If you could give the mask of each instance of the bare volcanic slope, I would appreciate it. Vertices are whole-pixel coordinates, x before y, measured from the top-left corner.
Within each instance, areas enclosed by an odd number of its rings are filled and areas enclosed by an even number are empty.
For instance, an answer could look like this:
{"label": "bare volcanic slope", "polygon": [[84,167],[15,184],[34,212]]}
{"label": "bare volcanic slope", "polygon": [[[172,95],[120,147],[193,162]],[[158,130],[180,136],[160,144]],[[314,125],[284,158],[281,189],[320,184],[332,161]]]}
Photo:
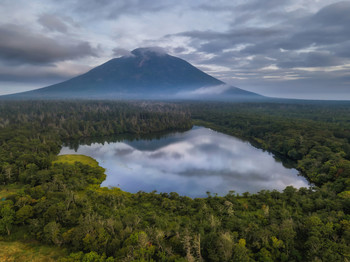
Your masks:
{"label": "bare volcanic slope", "polygon": [[26,92],[3,96],[0,98],[11,99],[94,99],[212,99],[216,100],[247,99],[252,99],[263,98],[260,95],[227,85],[223,82],[205,73],[184,60],[170,55],[153,48],[139,48],[132,51],[130,55],[113,59],[93,69],[86,73],[63,82],[46,87]]}

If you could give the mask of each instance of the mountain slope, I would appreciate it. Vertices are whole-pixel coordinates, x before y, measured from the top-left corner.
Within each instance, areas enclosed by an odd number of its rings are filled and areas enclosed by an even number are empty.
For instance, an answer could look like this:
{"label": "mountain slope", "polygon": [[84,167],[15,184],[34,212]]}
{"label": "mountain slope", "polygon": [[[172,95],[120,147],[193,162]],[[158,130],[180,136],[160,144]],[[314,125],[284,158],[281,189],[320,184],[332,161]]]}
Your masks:
{"label": "mountain slope", "polygon": [[[87,98],[110,99],[154,99],[161,98],[165,99],[188,98],[193,99],[211,97],[218,97],[222,94],[240,97],[258,97],[259,95],[233,87],[229,87],[223,82],[203,72],[182,59],[163,53],[151,48],[140,48],[132,51],[130,55],[113,59],[95,68],[84,74],[63,82],[53,85],[35,90],[7,96],[7,98],[21,99],[48,98]],[[219,90],[211,90],[212,87],[220,87]]]}

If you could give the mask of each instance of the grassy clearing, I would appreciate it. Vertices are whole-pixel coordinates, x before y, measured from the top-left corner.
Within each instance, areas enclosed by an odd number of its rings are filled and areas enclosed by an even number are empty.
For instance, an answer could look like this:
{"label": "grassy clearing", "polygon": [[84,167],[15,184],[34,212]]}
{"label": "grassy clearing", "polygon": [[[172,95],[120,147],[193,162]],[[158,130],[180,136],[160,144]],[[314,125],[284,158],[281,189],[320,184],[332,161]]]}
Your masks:
{"label": "grassy clearing", "polygon": [[53,163],[66,163],[73,164],[76,162],[80,162],[84,164],[89,165],[93,167],[97,167],[98,166],[98,162],[94,159],[88,156],[82,155],[70,154],[66,154],[68,155],[59,155],[57,159],[58,160],[53,161]]}
{"label": "grassy clearing", "polygon": [[37,262],[49,262],[58,261],[59,259],[68,255],[67,250],[55,247],[43,245],[36,242],[23,243],[18,241],[4,241],[0,239],[0,262],[26,262],[30,261]]}

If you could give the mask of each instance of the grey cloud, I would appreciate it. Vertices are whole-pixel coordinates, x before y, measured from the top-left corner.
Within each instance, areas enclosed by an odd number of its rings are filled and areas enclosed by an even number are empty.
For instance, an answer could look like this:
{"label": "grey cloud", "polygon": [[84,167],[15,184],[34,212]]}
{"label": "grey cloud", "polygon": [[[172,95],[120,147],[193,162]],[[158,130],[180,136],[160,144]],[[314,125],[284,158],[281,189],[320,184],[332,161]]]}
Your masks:
{"label": "grey cloud", "polygon": [[135,151],[133,148],[123,148],[121,149],[116,149],[114,150],[114,154],[117,156],[123,156],[131,154]]}
{"label": "grey cloud", "polygon": [[339,44],[336,45],[332,47],[332,48],[337,56],[345,58],[350,58],[350,39],[349,41]]}
{"label": "grey cloud", "polygon": [[336,44],[342,42],[346,41],[350,38],[348,36],[350,33],[350,29],[346,27],[324,27],[320,26],[316,28],[309,28],[305,30],[298,32],[291,36],[285,41],[276,44],[275,46],[281,48],[288,50],[296,50],[308,47],[312,45],[319,46]]}
{"label": "grey cloud", "polygon": [[280,46],[283,48],[295,50],[312,45],[327,45],[341,43],[349,40],[350,30],[349,26],[350,22],[350,2],[341,2],[329,5],[323,8],[315,14],[304,20],[298,22],[297,26],[286,42],[282,42]]}
{"label": "grey cloud", "polygon": [[[197,39],[205,40],[209,40],[213,39],[217,37],[221,38],[225,36],[227,34],[213,31],[201,31],[195,30],[197,31],[191,31],[183,32],[176,35],[181,36],[185,36]],[[168,35],[168,37],[172,36],[173,35]]]}
{"label": "grey cloud", "polygon": [[1,81],[8,81],[13,82],[11,81],[22,82],[30,82],[34,81],[34,82],[38,80],[38,77],[41,81],[44,80],[53,79],[58,81],[66,79],[66,77],[59,74],[56,74],[40,68],[32,68],[34,67],[29,68],[27,67],[19,69],[17,67],[14,71],[14,67],[0,67],[0,77]]}
{"label": "grey cloud", "polygon": [[180,53],[186,52],[188,49],[184,47],[174,47],[176,48],[172,48],[171,51],[171,52],[179,54]]}
{"label": "grey cloud", "polygon": [[[249,182],[245,180],[247,180],[247,174],[228,169],[218,170],[211,170],[196,168],[198,169],[190,169],[183,172],[179,172],[178,175],[188,177],[203,177],[201,178],[209,177],[215,177],[217,178],[221,177],[223,181],[230,181],[228,180],[234,181],[238,184],[242,185],[242,183],[248,183],[244,186],[254,187],[250,185],[249,184]],[[273,180],[273,177],[269,177],[269,174],[263,173],[252,172],[250,173],[249,174],[249,179],[254,181],[258,183],[265,182],[268,180],[271,181]]]}
{"label": "grey cloud", "polygon": [[150,53],[154,53],[159,56],[166,55],[167,53],[167,51],[163,48],[155,46],[151,46],[153,47],[148,47],[138,48],[132,51],[131,53],[135,55],[147,56]]}
{"label": "grey cloud", "polygon": [[265,25],[269,23],[275,24],[280,23],[284,21],[289,21],[296,17],[300,18],[305,15],[305,11],[299,8],[297,11],[285,12],[286,8],[295,1],[287,0],[283,1],[275,0],[268,0],[264,1],[255,0],[251,1],[246,1],[242,4],[237,5],[234,10],[235,10],[231,24],[233,27],[238,26],[244,26],[254,20],[256,25],[258,20],[260,25]]}
{"label": "grey cloud", "polygon": [[183,157],[183,155],[179,153],[175,152],[169,153],[161,151],[155,151],[157,152],[153,152],[147,156],[151,159],[161,159],[167,157],[171,159],[179,159]]}
{"label": "grey cloud", "polygon": [[340,1],[342,2],[335,3],[327,6],[323,8],[316,13],[314,17],[314,21],[326,25],[331,25],[329,24],[335,25],[348,26],[350,22],[350,18],[349,14],[350,8],[350,2],[348,1]]}
{"label": "grey cloud", "polygon": [[113,51],[113,55],[114,57],[127,56],[132,56],[131,52],[129,50],[122,48],[115,48],[111,51]]}
{"label": "grey cloud", "polygon": [[216,5],[218,4],[214,2],[214,4],[209,3],[201,4],[196,8],[203,10],[204,10],[208,12],[230,12],[235,5],[233,3],[233,5],[228,4]]}
{"label": "grey cloud", "polygon": [[183,155],[179,153],[175,152],[171,154],[172,158],[176,159],[180,159],[183,158]]}
{"label": "grey cloud", "polygon": [[252,16],[248,16],[248,19],[257,14],[258,13],[269,14],[269,12],[275,12],[276,9],[282,9],[287,6],[293,1],[289,0],[282,1],[278,0],[267,0],[263,1],[257,0],[251,1],[240,1],[244,3],[240,3],[239,1],[229,1],[218,3],[213,1],[201,4],[196,8],[215,13],[218,12],[231,12],[235,14],[235,17],[238,17],[237,13],[242,14],[238,16],[246,15],[248,14],[252,14]]}
{"label": "grey cloud", "polygon": [[75,76],[80,73],[81,74],[87,72],[92,67],[79,65],[75,64],[70,66],[65,66],[64,69],[58,67],[54,65],[50,66],[30,65],[10,66],[2,64],[4,65],[0,65],[0,77],[1,81],[18,82],[26,83],[27,82],[37,82],[39,78],[40,82],[48,82],[55,83],[66,80]]}
{"label": "grey cloud", "polygon": [[101,16],[108,19],[115,19],[123,15],[139,15],[145,12],[157,12],[168,8],[175,5],[173,1],[137,0],[130,1],[128,0],[111,1],[107,0],[86,0],[82,3],[79,1],[75,1],[72,5],[71,2],[66,0],[65,2],[75,10],[75,12],[80,13],[82,16],[97,17],[97,16],[101,18]]}
{"label": "grey cloud", "polygon": [[97,50],[91,46],[88,42],[71,39],[66,39],[59,41],[41,34],[36,34],[16,25],[10,24],[0,25],[0,58],[11,63],[47,64],[66,60],[75,59],[88,56],[97,56]]}
{"label": "grey cloud", "polygon": [[302,53],[300,54],[296,54],[291,57],[288,57],[286,61],[286,59],[280,59],[278,63],[277,62],[277,66],[283,68],[306,67],[323,67],[341,65],[345,62],[342,58],[335,56],[329,52],[315,51],[317,52],[310,52],[306,54]]}
{"label": "grey cloud", "polygon": [[58,17],[52,14],[43,14],[38,18],[38,22],[45,28],[51,31],[57,31],[62,33],[66,33],[68,30],[68,26]]}
{"label": "grey cloud", "polygon": [[237,7],[238,10],[242,12],[243,11],[251,12],[254,11],[259,11],[261,10],[265,12],[269,10],[278,9],[282,9],[286,6],[290,4],[293,1],[291,0],[286,0],[282,1],[278,0],[268,0],[262,1],[258,0],[255,0],[251,1],[247,1]]}
{"label": "grey cloud", "polygon": [[155,152],[150,154],[149,157],[151,159],[159,159],[163,158],[168,155],[166,152],[158,151]]}
{"label": "grey cloud", "polygon": [[208,153],[209,154],[214,154],[222,152],[221,150],[222,150],[226,153],[229,151],[224,149],[220,147],[220,145],[212,143],[213,142],[208,142],[198,145],[190,151],[195,152],[195,150],[200,150]]}
{"label": "grey cloud", "polygon": [[[250,12],[254,13],[266,11],[271,12],[276,12],[287,17],[287,22],[279,17],[274,17],[275,23],[267,27],[252,27],[242,26],[236,27],[233,22],[232,28],[224,32],[208,31],[189,31],[180,33],[176,35],[188,37],[192,46],[199,52],[203,52],[207,54],[213,54],[214,56],[208,59],[200,59],[200,56],[191,55],[195,62],[205,64],[222,65],[227,66],[232,69],[237,69],[256,70],[273,64],[286,69],[296,67],[324,67],[329,66],[342,65],[350,62],[345,58],[349,57],[349,53],[348,49],[349,43],[350,27],[348,25],[350,22],[350,2],[341,2],[329,5],[323,8],[314,14],[308,14],[305,12],[301,15],[294,11],[287,13],[282,7],[290,2],[280,4],[280,1],[271,0],[266,2],[257,1],[249,2],[246,4],[239,5],[235,8],[241,11],[240,15],[246,12]],[[223,51],[237,48],[237,51]],[[308,51],[303,49],[312,48]]]}
{"label": "grey cloud", "polygon": [[[294,1],[295,5],[290,11],[286,11],[289,4],[293,6],[293,1],[273,1],[250,1],[237,5],[231,10],[227,7],[227,11],[232,11],[232,20],[230,24],[231,28],[224,31],[208,30],[195,30],[183,32],[172,36],[168,35],[167,38],[180,36],[188,38],[189,44],[196,52],[189,54],[180,54],[180,56],[203,68],[209,68],[208,72],[228,83],[260,93],[256,87],[260,86],[262,90],[287,91],[301,97],[308,92],[316,97],[321,95],[315,93],[316,87],[325,92],[332,87],[339,91],[342,95],[346,94],[345,88],[349,86],[349,72],[347,68],[341,69],[343,65],[350,64],[350,15],[350,1],[345,1],[327,5],[317,11],[311,12],[307,5],[302,5]],[[297,68],[326,68],[331,66],[338,66],[336,71],[325,71],[321,69],[311,71],[295,69]],[[210,71],[209,65],[228,67],[227,71]],[[213,8],[212,13],[225,11],[220,8]],[[206,11],[210,11],[210,6],[202,6]]]}
{"label": "grey cloud", "polygon": [[194,40],[201,40],[198,47],[197,47],[199,51],[212,52],[217,52],[226,49],[232,48],[236,45],[243,44],[249,44],[253,43],[253,46],[266,39],[271,38],[279,38],[285,34],[285,29],[277,27],[263,28],[254,28],[250,27],[248,28],[236,29],[232,29],[226,32],[202,31],[192,31],[180,33],[177,35],[189,37]]}

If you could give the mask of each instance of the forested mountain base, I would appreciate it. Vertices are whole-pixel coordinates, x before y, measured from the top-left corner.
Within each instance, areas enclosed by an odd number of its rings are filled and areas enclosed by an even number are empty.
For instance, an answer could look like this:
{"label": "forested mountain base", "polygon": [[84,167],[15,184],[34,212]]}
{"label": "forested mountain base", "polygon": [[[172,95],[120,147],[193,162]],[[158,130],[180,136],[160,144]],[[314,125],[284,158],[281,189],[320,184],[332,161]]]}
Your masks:
{"label": "forested mountain base", "polygon": [[[0,102],[0,182],[2,186],[0,193],[0,233],[5,240],[35,239],[43,243],[67,248],[71,254],[60,261],[349,261],[350,225],[349,217],[350,203],[349,153],[350,131],[350,106],[346,104],[335,106],[276,104],[155,103],[131,102],[32,102]],[[252,195],[248,193],[241,195],[231,193],[223,197],[211,195],[202,199],[193,199],[173,193],[126,193],[117,188],[111,189],[98,187],[105,177],[103,168],[93,164],[77,162],[57,161],[57,155],[63,141],[74,138],[103,136],[121,133],[148,133],[166,130],[189,129],[192,125],[192,119],[220,131],[251,140],[264,149],[278,153],[290,159],[315,186],[298,190],[288,186],[283,192],[263,191]]]}

